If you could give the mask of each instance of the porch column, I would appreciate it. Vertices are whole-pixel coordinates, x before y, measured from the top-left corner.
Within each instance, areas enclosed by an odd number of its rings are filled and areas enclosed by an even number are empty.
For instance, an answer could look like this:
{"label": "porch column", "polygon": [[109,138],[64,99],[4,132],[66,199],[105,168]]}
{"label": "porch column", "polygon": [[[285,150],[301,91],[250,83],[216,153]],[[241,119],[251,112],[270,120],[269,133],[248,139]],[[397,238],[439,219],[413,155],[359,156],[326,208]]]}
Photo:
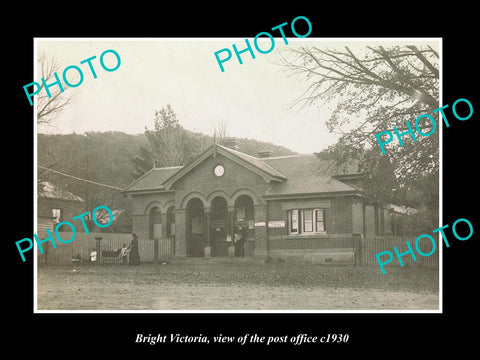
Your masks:
{"label": "porch column", "polygon": [[234,206],[228,206],[227,210],[228,212],[227,220],[230,228],[228,233],[229,233],[231,240],[231,241],[228,248],[228,256],[230,257],[234,257],[235,255],[235,245],[234,240],[235,242],[234,233],[234,219],[235,211]]}
{"label": "porch column", "polygon": [[161,216],[161,232],[160,237],[157,236],[154,240],[154,263],[157,264],[159,263],[159,243],[163,243],[166,235],[167,227],[166,229],[167,223],[167,213],[162,211]]}
{"label": "porch column", "polygon": [[204,249],[204,256],[207,257],[211,257],[211,209],[209,206],[208,208],[204,208],[205,219],[206,225],[206,233],[205,231],[206,237],[206,245]]}
{"label": "porch column", "polygon": [[186,220],[187,210],[185,209],[175,209],[175,224],[176,229],[175,238],[176,256],[181,257],[187,257],[187,243],[186,245],[187,237],[186,233],[187,229],[187,218]]}

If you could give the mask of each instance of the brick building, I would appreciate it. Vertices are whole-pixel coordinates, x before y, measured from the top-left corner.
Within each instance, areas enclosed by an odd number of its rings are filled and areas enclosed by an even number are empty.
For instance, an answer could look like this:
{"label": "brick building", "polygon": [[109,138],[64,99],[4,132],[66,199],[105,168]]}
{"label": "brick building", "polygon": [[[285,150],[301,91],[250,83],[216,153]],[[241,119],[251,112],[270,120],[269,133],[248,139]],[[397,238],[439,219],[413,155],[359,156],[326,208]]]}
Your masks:
{"label": "brick building", "polygon": [[362,194],[360,183],[362,176],[357,163],[352,162],[337,168],[332,162],[319,160],[316,155],[299,155],[275,157],[267,150],[255,157],[239,152],[237,139],[229,138],[221,144],[213,144],[188,165],[152,169],[123,190],[133,200],[133,230],[140,238],[155,241],[175,237],[175,257],[232,256],[235,233],[241,228],[246,236],[245,255],[263,258],[317,262],[353,262],[353,234],[383,235],[390,230],[389,215],[382,207],[367,203]]}

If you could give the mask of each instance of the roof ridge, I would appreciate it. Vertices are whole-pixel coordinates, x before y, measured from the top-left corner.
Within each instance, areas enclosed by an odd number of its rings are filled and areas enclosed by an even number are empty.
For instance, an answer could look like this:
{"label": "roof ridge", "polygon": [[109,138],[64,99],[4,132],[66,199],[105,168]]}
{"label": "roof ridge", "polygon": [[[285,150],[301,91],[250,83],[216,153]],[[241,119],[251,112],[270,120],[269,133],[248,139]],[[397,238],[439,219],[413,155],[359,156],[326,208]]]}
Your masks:
{"label": "roof ridge", "polygon": [[[261,158],[258,158],[253,156],[234,149],[217,144],[215,145],[217,145],[228,152],[230,152],[240,157],[247,157],[254,160],[254,161],[258,161],[264,165],[262,166],[265,166],[269,168],[277,173],[282,177],[286,179],[288,178],[280,171],[266,162],[262,161],[265,159]],[[253,165],[258,168],[258,164],[251,164]],[[265,171],[265,168],[261,170]]]}
{"label": "roof ridge", "polygon": [[218,146],[229,151],[239,153],[245,156],[246,156],[250,157],[254,159],[261,160],[261,159],[248,154],[240,151],[238,150],[233,149],[219,144],[215,144]]}
{"label": "roof ridge", "polygon": [[162,170],[173,169],[185,167],[183,165],[179,165],[177,166],[162,167],[156,168],[157,167],[150,169],[153,170]]}
{"label": "roof ridge", "polygon": [[301,154],[287,155],[271,157],[263,158],[258,158],[261,160],[280,159],[287,158],[301,157],[314,156],[315,154],[311,153],[313,154]]}

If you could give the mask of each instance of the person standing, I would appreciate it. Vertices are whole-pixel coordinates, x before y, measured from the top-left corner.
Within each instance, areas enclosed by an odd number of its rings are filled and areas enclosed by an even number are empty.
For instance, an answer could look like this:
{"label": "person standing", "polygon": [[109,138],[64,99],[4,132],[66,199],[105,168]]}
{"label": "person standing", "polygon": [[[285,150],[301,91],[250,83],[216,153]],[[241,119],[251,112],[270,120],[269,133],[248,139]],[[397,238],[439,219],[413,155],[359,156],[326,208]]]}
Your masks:
{"label": "person standing", "polygon": [[245,255],[245,243],[247,239],[248,233],[247,227],[243,226],[240,231],[239,251],[239,255],[240,257],[244,257]]}
{"label": "person standing", "polygon": [[122,261],[123,265],[126,265],[127,263],[128,248],[126,244],[123,244],[123,247],[121,248],[120,255],[122,257]]}
{"label": "person standing", "polygon": [[235,249],[234,254],[235,252],[235,257],[239,257],[240,255],[241,236],[240,232],[241,228],[236,226],[234,229],[234,243]]}
{"label": "person standing", "polygon": [[129,246],[129,265],[131,265],[135,266],[140,265],[139,249],[138,244],[138,237],[134,232],[132,235],[133,238]]}

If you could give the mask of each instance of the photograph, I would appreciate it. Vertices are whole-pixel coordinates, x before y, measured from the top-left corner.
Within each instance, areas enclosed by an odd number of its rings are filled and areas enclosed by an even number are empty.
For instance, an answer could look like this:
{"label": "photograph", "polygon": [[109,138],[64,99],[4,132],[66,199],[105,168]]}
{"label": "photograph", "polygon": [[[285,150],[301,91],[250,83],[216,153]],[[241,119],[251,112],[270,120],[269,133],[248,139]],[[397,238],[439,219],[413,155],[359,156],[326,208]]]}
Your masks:
{"label": "photograph", "polygon": [[[36,106],[36,163],[34,185],[36,197],[36,244],[33,248],[35,267],[34,312],[324,312],[441,312],[442,240],[439,236],[441,104],[442,44],[441,38],[308,38],[308,18],[298,16],[290,38],[264,32],[253,38],[35,38],[35,81],[24,87],[26,99]],[[456,116],[468,116],[468,102],[455,104]],[[27,241],[17,244],[21,257],[27,248]]]}
{"label": "photograph", "polygon": [[348,359],[362,357],[406,356],[429,359],[453,350],[461,356],[474,353],[477,333],[470,324],[475,315],[479,224],[476,206],[478,191],[476,172],[478,100],[475,47],[475,12],[464,3],[445,6],[401,2],[377,6],[362,3],[274,4],[254,4],[183,4],[175,10],[163,4],[72,4],[36,3],[8,13],[13,21],[4,21],[5,103],[7,110],[3,143],[5,268],[6,350],[21,356],[24,349],[36,349],[36,355],[50,359],[87,358],[239,357],[307,357]]}

